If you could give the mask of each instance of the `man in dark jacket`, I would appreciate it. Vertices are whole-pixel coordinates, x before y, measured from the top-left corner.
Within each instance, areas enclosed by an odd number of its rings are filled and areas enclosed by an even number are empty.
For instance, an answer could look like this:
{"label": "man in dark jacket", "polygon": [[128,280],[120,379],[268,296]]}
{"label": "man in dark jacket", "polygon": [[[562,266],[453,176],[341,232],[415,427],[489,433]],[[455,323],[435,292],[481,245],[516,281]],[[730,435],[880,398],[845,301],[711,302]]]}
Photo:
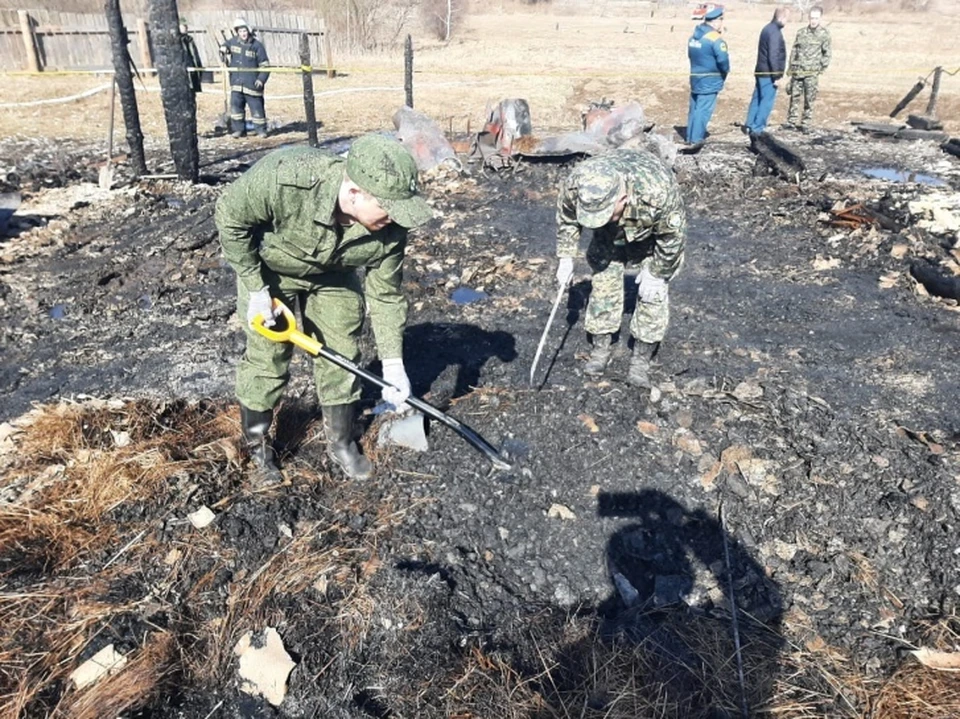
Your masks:
{"label": "man in dark jacket", "polygon": [[747,133],[758,134],[764,131],[773,108],[777,91],[777,83],[783,76],[786,66],[786,47],[782,32],[788,12],[786,7],[780,7],[775,10],[772,21],[765,26],[760,34],[757,63],[755,69],[755,88],[748,111],[745,126]]}
{"label": "man in dark jacket", "polygon": [[689,145],[700,146],[706,137],[707,127],[716,105],[718,95],[730,70],[730,63],[727,45],[721,36],[723,17],[723,9],[718,7],[705,14],[705,22],[697,26],[692,37],[688,40],[688,55],[690,63],[690,78],[691,92],[686,133],[686,140]]}
{"label": "man in dark jacket", "polygon": [[266,137],[267,131],[263,92],[269,73],[264,70],[255,71],[270,65],[264,45],[255,38],[245,20],[237,18],[232,26],[237,34],[219,48],[230,69],[229,80],[231,88],[231,106],[230,110],[232,137],[241,137],[245,135],[245,106],[249,106],[254,130],[259,137]]}
{"label": "man in dark jacket", "polygon": [[[185,64],[189,68],[202,68],[203,64],[195,42],[188,32],[188,23],[186,18],[182,16],[179,19],[180,41]],[[190,70],[188,71],[193,91],[197,93],[201,92],[201,70]]]}

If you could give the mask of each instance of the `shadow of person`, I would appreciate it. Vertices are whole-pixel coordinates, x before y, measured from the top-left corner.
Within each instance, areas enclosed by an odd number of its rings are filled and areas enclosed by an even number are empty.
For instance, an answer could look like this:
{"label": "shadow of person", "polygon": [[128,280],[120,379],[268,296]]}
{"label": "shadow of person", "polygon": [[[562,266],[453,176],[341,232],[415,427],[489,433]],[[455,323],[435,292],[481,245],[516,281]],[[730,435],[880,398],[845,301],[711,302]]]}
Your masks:
{"label": "shadow of person", "polygon": [[702,509],[688,509],[661,491],[645,490],[626,493],[601,493],[598,497],[598,514],[603,517],[622,517],[632,520],[618,529],[607,542],[606,561],[613,592],[597,609],[593,629],[561,649],[547,681],[541,681],[549,709],[532,713],[529,719],[547,719],[555,706],[582,707],[587,716],[624,717],[674,717],[686,719],[757,716],[773,697],[778,657],[783,643],[780,627],[783,609],[779,588],[717,518]]}
{"label": "shadow of person", "polygon": [[505,331],[488,331],[474,325],[459,323],[431,323],[407,326],[404,336],[405,365],[411,382],[412,392],[417,396],[431,395],[434,403],[444,403],[467,394],[481,383],[481,373],[486,370],[493,374],[502,373],[502,367],[487,367],[489,361],[496,359],[502,364],[508,364],[517,358],[515,336]]}

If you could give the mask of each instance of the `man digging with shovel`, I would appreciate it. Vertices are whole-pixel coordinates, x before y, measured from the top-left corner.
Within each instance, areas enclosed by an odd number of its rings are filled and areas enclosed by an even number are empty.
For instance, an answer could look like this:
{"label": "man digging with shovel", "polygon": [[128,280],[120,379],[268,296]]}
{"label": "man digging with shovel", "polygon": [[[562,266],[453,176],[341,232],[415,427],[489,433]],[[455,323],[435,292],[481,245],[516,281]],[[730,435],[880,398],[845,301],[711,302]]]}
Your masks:
{"label": "man digging with shovel", "polygon": [[585,325],[587,332],[593,335],[593,348],[584,369],[586,376],[603,375],[612,353],[614,335],[620,330],[624,306],[624,272],[628,265],[639,265],[636,308],[629,327],[635,342],[626,381],[636,387],[650,389],[650,361],[666,331],[669,317],[668,284],[682,264],[686,230],[685,212],[678,186],[672,172],[650,153],[641,150],[621,149],[585,160],[574,169],[560,187],[557,208],[558,233],[557,254],[560,259],[556,276],[561,289],[570,282],[582,228],[593,229],[593,236],[585,255],[592,272],[592,289],[586,312]]}
{"label": "man digging with shovel", "polygon": [[[240,403],[243,436],[262,487],[282,481],[269,437],[273,413],[287,383],[293,344],[274,342],[255,332],[250,323],[260,314],[267,328],[275,323],[274,297],[290,308],[300,307],[305,332],[355,363],[361,358],[357,342],[367,304],[385,379],[390,385],[381,395],[394,411],[404,411],[411,387],[402,361],[402,338],[408,306],[401,290],[402,270],[408,230],[429,221],[433,213],[417,192],[417,169],[412,155],[397,142],[379,135],[366,135],[354,141],[346,159],[312,148],[281,149],[268,154],[229,187],[217,202],[215,217],[224,255],[238,275],[238,316],[245,322],[247,347],[238,367],[236,389]],[[366,479],[373,473],[370,462],[360,453],[353,432],[360,387],[358,377],[320,357],[315,362],[315,383],[322,410],[329,455],[351,479]],[[362,282],[357,269],[367,268]]]}

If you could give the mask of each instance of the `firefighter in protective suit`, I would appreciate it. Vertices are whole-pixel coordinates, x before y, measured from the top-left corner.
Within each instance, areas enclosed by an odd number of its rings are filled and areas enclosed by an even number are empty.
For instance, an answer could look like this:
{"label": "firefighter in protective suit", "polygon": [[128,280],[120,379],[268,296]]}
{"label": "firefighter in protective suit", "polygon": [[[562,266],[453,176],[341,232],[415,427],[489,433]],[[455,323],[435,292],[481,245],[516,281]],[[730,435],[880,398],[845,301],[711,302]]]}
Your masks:
{"label": "firefighter in protective suit", "polygon": [[249,105],[253,129],[259,137],[267,136],[267,129],[264,102],[264,86],[270,74],[264,70],[256,70],[269,66],[269,60],[263,44],[255,38],[246,21],[240,17],[234,21],[233,28],[236,34],[219,47],[230,70],[229,79],[231,90],[231,103],[230,112],[232,136],[237,138],[245,136],[245,108]]}

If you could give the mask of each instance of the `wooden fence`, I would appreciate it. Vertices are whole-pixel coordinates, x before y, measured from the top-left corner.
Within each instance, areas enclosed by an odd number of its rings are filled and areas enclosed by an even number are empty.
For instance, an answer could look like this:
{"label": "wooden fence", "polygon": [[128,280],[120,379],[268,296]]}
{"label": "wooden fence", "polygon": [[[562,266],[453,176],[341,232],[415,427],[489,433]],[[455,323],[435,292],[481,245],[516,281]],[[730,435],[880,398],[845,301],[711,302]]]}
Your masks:
{"label": "wooden fence", "polygon": [[[0,10],[0,71],[31,70],[104,70],[113,68],[106,18],[101,14],[83,14],[42,10]],[[324,45],[326,37],[321,19],[316,16],[266,11],[251,11],[242,15],[265,46],[272,65],[299,66],[299,33],[308,33],[315,66],[321,66],[329,56]],[[194,37],[205,66],[219,66],[217,47],[221,41],[221,29],[229,36],[236,11],[210,11],[189,13],[189,31]],[[153,66],[148,26],[144,18],[123,16],[130,41],[130,54],[138,68],[149,68]]]}

